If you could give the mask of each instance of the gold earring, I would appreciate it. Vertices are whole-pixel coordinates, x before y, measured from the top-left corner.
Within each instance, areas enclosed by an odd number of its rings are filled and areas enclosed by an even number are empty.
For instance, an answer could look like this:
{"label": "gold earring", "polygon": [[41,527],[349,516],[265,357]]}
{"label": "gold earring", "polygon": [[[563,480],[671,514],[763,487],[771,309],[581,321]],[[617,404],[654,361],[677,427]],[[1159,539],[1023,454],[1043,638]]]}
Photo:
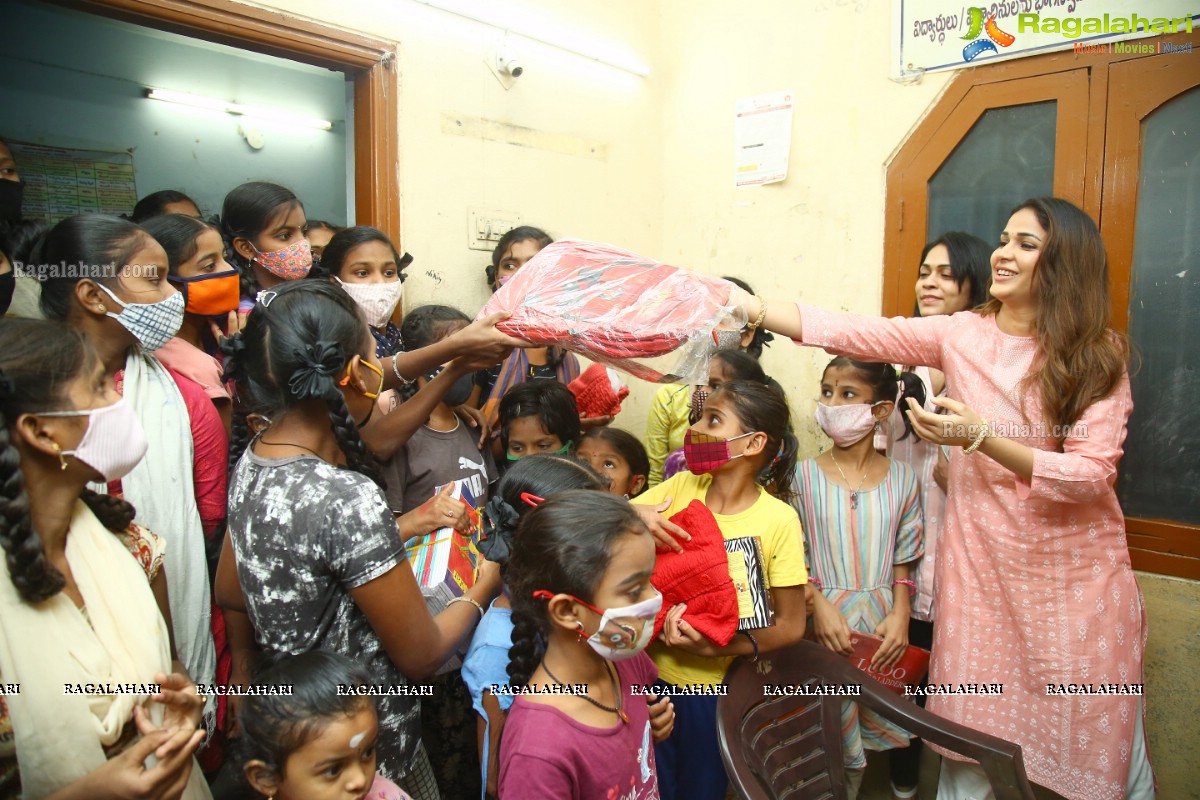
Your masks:
{"label": "gold earring", "polygon": [[65,471],[68,467],[68,463],[66,462],[60,446],[56,443],[52,443],[52,447],[60,462],[60,467],[61,471]]}

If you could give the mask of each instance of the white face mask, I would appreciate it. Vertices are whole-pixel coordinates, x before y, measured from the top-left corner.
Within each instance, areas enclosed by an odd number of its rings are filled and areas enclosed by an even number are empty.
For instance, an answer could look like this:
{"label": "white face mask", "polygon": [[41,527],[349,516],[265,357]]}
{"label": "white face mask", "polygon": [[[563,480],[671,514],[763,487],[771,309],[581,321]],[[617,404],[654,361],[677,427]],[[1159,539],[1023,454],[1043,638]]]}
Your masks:
{"label": "white face mask", "polygon": [[398,279],[391,282],[365,284],[357,283],[348,283],[335,278],[360,308],[369,325],[374,328],[383,327],[402,298],[404,284]]}
{"label": "white face mask", "polygon": [[847,405],[833,406],[818,403],[815,416],[820,426],[838,446],[847,447],[859,441],[874,430],[877,421],[873,414],[873,408],[886,400],[871,404],[860,403]]}
{"label": "white face mask", "polygon": [[154,303],[124,303],[110,290],[101,284],[96,285],[105,292],[123,309],[118,313],[106,312],[107,316],[113,317],[135,337],[146,351],[155,351],[165,344],[177,334],[184,318],[185,300],[183,294],[177,291],[170,296]]}
{"label": "white face mask", "polygon": [[49,412],[43,412],[36,415],[46,417],[89,417],[88,426],[83,437],[75,449],[61,452],[61,456],[72,456],[98,471],[106,482],[122,479],[144,458],[148,447],[143,428],[133,409],[123,397],[114,404],[96,409]]}
{"label": "white face mask", "polygon": [[[597,631],[586,640],[596,653],[609,661],[621,661],[635,656],[647,647],[653,634],[653,621],[661,609],[663,601],[661,593],[656,592],[654,597],[630,606],[607,609],[603,611]],[[642,625],[639,632],[637,625]]]}

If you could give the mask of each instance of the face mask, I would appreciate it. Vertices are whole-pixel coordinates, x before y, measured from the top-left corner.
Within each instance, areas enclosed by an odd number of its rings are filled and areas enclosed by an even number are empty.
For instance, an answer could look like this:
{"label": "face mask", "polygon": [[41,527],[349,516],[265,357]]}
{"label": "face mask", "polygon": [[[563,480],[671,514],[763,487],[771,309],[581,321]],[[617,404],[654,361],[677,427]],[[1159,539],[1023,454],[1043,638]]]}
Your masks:
{"label": "face mask", "polygon": [[[569,455],[571,450],[572,442],[568,442],[559,449],[552,453],[556,455]],[[506,453],[506,459],[511,462],[518,461],[527,456],[516,456]],[[538,454],[527,454],[530,455],[540,455]]]}
{"label": "face mask", "polygon": [[71,456],[93,468],[101,474],[106,482],[118,480],[127,475],[144,457],[148,446],[140,421],[124,397],[112,405],[91,410],[46,412],[36,415],[51,417],[89,417],[88,427],[76,449],[62,452],[61,456]]}
{"label": "face mask", "polygon": [[185,312],[203,316],[216,316],[226,314],[237,309],[240,301],[240,279],[236,270],[217,273],[200,275],[188,278],[169,276],[168,280],[175,285],[184,298]]}
{"label": "face mask", "polygon": [[756,432],[751,432],[727,439],[698,432],[690,428],[685,432],[684,457],[689,471],[697,475],[705,474],[720,468],[730,461],[742,457],[744,453],[734,456],[730,455],[729,442],[752,435]]}
{"label": "face mask", "polygon": [[23,192],[25,185],[25,181],[12,181],[5,179],[0,179],[0,221],[16,223],[21,220],[21,215],[23,196]]}
{"label": "face mask", "polygon": [[[572,599],[602,616],[597,629],[586,641],[595,652],[608,661],[621,661],[634,657],[645,649],[652,638],[654,626],[653,621],[661,609],[663,601],[662,595],[656,591],[654,597],[629,606],[603,610],[578,598]],[[535,597],[548,599],[554,596],[545,590],[533,593]]]}
{"label": "face mask", "polygon": [[183,293],[176,292],[166,299],[153,303],[124,303],[110,290],[101,284],[96,284],[123,308],[119,314],[106,312],[107,316],[113,317],[135,337],[147,351],[157,350],[176,335],[182,323],[185,303]]}
{"label": "face mask", "polygon": [[738,330],[728,330],[714,329],[713,334],[717,349],[736,349],[740,348],[742,332]]}
{"label": "face mask", "polygon": [[[443,402],[450,407],[455,407],[467,402],[474,387],[474,373],[468,373],[457,379],[443,397]],[[440,367],[425,376],[427,381],[433,381],[445,368]]]}
{"label": "face mask", "polygon": [[689,419],[689,424],[694,424],[699,421],[703,412],[703,407],[711,393],[704,387],[698,387],[692,392]]}
{"label": "face mask", "polygon": [[341,286],[360,308],[369,325],[374,328],[383,327],[402,298],[403,284],[399,279],[392,282],[368,284],[349,283],[336,279]]}
{"label": "face mask", "polygon": [[15,272],[10,271],[4,274],[0,274],[0,316],[4,315],[9,307],[15,290]]}
{"label": "face mask", "polygon": [[496,282],[498,287],[503,287],[505,284],[515,273],[508,273],[508,274],[498,277]]}
{"label": "face mask", "polygon": [[864,403],[836,406],[832,406],[818,403],[815,415],[820,426],[837,445],[846,447],[859,441],[873,430],[877,422],[871,410],[879,403],[869,404]]}
{"label": "face mask", "polygon": [[307,239],[301,238],[296,242],[277,250],[264,253],[260,251],[251,243],[257,255],[255,259],[262,267],[283,280],[294,280],[306,277],[312,267],[312,257],[310,244]]}

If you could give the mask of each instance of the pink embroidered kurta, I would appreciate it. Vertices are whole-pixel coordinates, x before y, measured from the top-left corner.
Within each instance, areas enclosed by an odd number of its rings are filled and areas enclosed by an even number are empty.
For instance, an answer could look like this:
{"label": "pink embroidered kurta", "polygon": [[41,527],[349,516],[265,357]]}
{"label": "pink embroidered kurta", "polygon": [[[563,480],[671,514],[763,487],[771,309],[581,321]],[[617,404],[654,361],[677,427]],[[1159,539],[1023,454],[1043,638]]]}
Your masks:
{"label": "pink embroidered kurta", "polygon": [[919,319],[866,317],[801,306],[804,344],[866,360],[925,365],[945,371],[949,396],[966,404],[991,424],[996,434],[1034,448],[1033,476],[1028,484],[982,453],[969,455],[956,448],[951,456],[947,505],[936,567],[937,619],[929,679],[931,684],[1003,684],[1003,695],[930,696],[929,711],[1020,744],[1029,778],[1073,800],[1120,800],[1124,797],[1140,697],[1128,695],[1052,695],[1047,686],[1142,684],[1146,628],[1142,596],[1131,567],[1123,519],[1113,484],[1132,405],[1127,376],[1109,396],[1089,406],[1061,442],[1043,425],[1039,392],[1020,388],[1035,358],[1035,339],[1003,334],[993,318],[968,312]]}

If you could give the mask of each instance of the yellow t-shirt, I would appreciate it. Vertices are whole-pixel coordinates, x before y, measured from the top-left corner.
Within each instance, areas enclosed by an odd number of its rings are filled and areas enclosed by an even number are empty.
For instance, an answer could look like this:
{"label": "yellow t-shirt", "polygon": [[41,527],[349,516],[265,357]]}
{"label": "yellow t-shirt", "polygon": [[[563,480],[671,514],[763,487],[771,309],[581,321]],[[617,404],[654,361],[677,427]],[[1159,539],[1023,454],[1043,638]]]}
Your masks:
{"label": "yellow t-shirt", "polygon": [[[773,497],[760,487],[758,500],[746,511],[730,515],[714,513],[714,517],[726,540],[749,536],[760,537],[768,586],[773,588],[803,585],[808,579],[804,560],[801,525],[796,511],[789,505]],[[669,648],[656,641],[648,649],[664,681],[676,685],[714,685],[722,682],[733,657],[708,658]],[[670,496],[672,505],[662,514],[669,517],[681,511],[694,500],[704,501],[712,479],[710,475],[698,476],[685,471],[637,496],[635,503],[657,505]]]}

